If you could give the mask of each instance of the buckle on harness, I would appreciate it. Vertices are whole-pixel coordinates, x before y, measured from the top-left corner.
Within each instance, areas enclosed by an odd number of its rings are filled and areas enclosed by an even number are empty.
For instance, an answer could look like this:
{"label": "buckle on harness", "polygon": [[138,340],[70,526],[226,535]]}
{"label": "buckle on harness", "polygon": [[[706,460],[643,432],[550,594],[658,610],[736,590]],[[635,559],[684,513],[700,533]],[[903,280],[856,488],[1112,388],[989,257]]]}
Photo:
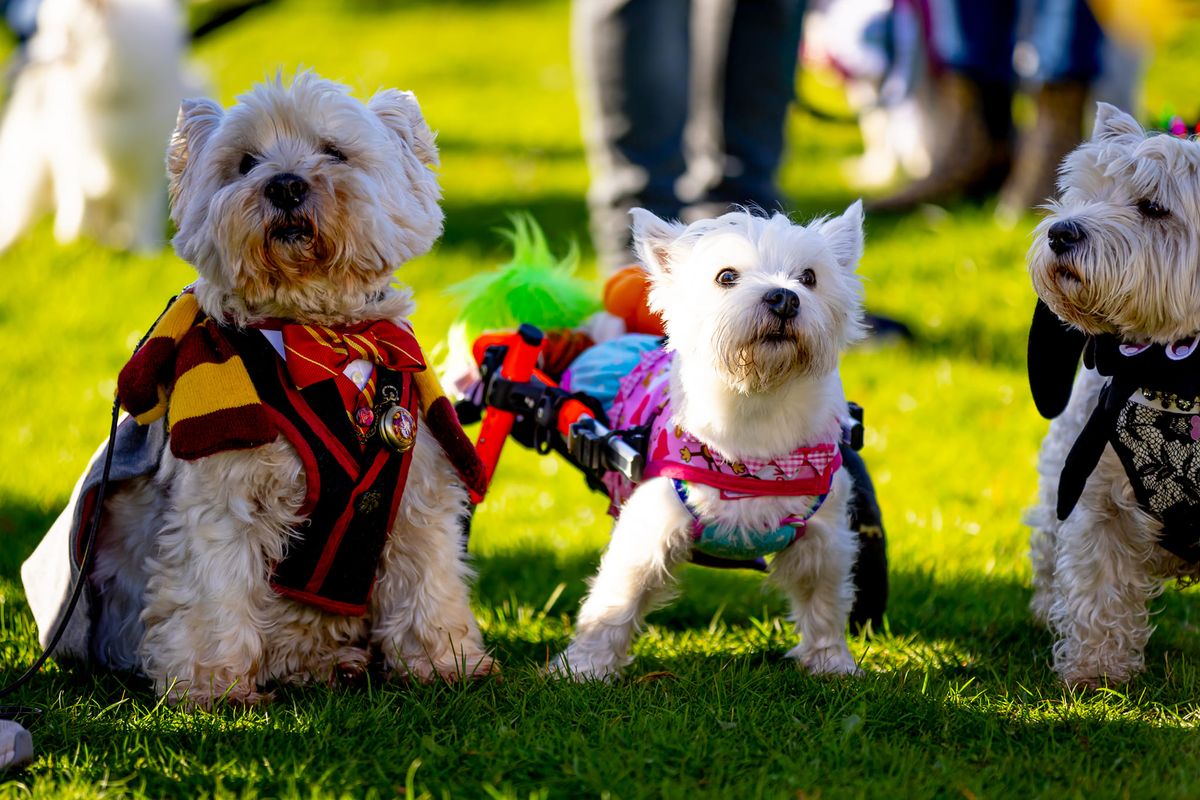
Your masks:
{"label": "buckle on harness", "polygon": [[[593,417],[583,417],[570,426],[566,445],[572,457],[587,469],[600,472],[611,470],[619,472],[634,483],[642,481],[645,463],[644,448],[636,432],[625,431],[613,432]],[[645,439],[644,434],[640,434],[640,439]]]}

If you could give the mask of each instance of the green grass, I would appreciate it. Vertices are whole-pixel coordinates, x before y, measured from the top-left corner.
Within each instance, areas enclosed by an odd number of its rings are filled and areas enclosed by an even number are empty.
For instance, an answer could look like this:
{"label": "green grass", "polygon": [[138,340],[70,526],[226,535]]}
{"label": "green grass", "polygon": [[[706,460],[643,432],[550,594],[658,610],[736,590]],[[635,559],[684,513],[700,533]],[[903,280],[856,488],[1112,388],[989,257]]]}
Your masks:
{"label": "green grass", "polygon": [[[846,390],[868,409],[867,447],[891,537],[893,595],[886,634],[852,645],[868,674],[857,680],[813,680],[780,658],[792,642],[781,601],[754,576],[684,569],[680,601],[652,615],[626,679],[606,687],[547,684],[537,668],[567,641],[585,583],[607,538],[605,503],[564,463],[509,448],[491,496],[476,517],[470,550],[479,573],[474,603],[488,643],[504,664],[504,679],[465,686],[374,685],[358,690],[287,690],[262,709],[189,713],[163,706],[144,687],[112,676],[48,669],[14,700],[48,708],[34,730],[39,757],[26,772],[0,778],[0,796],[575,797],[1187,797],[1200,795],[1200,755],[1196,741],[1200,605],[1174,590],[1155,603],[1159,627],[1148,648],[1148,671],[1123,692],[1066,694],[1047,667],[1050,639],[1029,620],[1024,509],[1033,499],[1035,450],[1045,428],[1029,400],[1023,372],[1025,331],[1033,298],[1023,266],[1031,220],[1008,232],[995,226],[988,207],[957,206],[950,213],[869,220],[865,274],[869,307],[912,323],[918,343],[860,348],[844,360]],[[505,259],[495,232],[510,210],[531,209],[558,243],[573,236],[586,247],[583,165],[569,65],[566,2],[332,2],[295,0],[270,6],[204,42],[195,54],[223,103],[262,77],[304,65],[351,84],[360,96],[390,85],[416,90],[442,146],[447,228],[438,250],[403,269],[420,302],[416,323],[427,346],[437,341],[455,311],[439,288]],[[168,252],[152,257],[118,256],[85,243],[58,249],[44,226],[0,260],[0,573],[0,682],[13,678],[38,652],[16,570],[58,509],[105,428],[114,375],[168,296],[191,279],[191,270]],[[783,183],[802,214],[841,210],[853,197],[839,163],[858,148],[855,130],[796,116]],[[1169,60],[1149,72],[1150,103],[1192,101],[1180,79],[1200,65],[1192,26],[1171,45]]]}

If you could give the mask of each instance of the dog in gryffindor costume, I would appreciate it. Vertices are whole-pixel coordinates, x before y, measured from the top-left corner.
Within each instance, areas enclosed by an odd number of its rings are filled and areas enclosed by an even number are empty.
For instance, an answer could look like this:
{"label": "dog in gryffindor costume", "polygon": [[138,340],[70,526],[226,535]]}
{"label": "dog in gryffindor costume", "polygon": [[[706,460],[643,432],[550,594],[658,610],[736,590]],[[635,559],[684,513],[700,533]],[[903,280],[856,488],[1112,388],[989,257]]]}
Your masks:
{"label": "dog in gryffindor costume", "polygon": [[[206,707],[219,700],[257,703],[271,684],[322,681],[360,674],[377,658],[388,673],[422,680],[486,674],[494,669],[467,601],[469,573],[459,532],[470,490],[481,496],[486,479],[406,320],[413,309],[410,290],[392,286],[398,267],[429,250],[443,228],[434,138],[412,93],[385,89],[363,104],[338,85],[302,72],[288,86],[278,79],[255,87],[228,110],[207,99],[184,102],[167,154],[176,251],[198,271],[200,278],[170,305],[119,377],[117,394],[128,413],[111,444],[114,460],[84,606],[71,617],[58,652],[107,667],[144,673],[167,699]],[[77,486],[71,503],[22,571],[44,643],[61,620],[64,598],[98,483],[100,457]]]}

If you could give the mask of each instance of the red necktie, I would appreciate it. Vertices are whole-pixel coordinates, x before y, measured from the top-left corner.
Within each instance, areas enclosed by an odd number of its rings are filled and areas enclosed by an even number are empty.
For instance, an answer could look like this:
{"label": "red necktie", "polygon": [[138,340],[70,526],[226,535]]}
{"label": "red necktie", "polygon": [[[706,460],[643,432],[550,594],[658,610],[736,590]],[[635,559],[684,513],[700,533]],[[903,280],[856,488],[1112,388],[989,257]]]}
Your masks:
{"label": "red necktie", "polygon": [[388,321],[378,321],[334,328],[324,326],[284,325],[282,331],[288,373],[297,387],[303,389],[322,380],[334,379],[349,410],[371,406],[376,382],[374,374],[361,391],[343,372],[350,362],[360,359],[397,371],[411,371],[424,369],[425,363],[413,333],[407,328]]}

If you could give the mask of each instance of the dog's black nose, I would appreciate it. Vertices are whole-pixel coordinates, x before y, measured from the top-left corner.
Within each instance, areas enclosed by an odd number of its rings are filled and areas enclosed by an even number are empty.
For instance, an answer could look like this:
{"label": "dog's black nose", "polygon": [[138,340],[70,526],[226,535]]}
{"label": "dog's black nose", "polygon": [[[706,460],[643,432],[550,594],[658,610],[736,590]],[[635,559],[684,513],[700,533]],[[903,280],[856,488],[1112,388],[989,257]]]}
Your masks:
{"label": "dog's black nose", "polygon": [[1069,251],[1086,237],[1083,228],[1072,220],[1062,220],[1051,225],[1047,232],[1047,242],[1052,251],[1058,255],[1062,255]]}
{"label": "dog's black nose", "polygon": [[274,176],[267,184],[264,191],[269,201],[277,208],[284,211],[289,211],[294,209],[302,203],[307,194],[309,186],[305,180],[295,174],[284,173]]}
{"label": "dog's black nose", "polygon": [[772,314],[783,320],[788,320],[797,316],[799,309],[799,297],[795,292],[782,288],[775,288],[765,294],[763,300],[770,310]]}

